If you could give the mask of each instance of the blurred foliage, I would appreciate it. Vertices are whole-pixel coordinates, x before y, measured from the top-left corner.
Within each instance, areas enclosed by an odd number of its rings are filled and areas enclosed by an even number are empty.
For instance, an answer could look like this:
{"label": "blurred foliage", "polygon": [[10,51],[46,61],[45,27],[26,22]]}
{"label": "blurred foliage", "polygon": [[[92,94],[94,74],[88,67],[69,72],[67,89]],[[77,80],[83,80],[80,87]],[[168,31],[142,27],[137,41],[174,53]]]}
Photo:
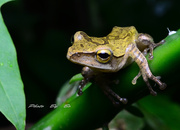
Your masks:
{"label": "blurred foliage", "polygon": [[[6,118],[8,120],[15,126],[17,130],[21,130],[25,129],[25,121],[26,115],[25,100],[24,89],[19,70],[17,59],[16,51],[11,38],[5,25],[0,10],[0,49],[1,47],[0,54],[0,113],[2,113]],[[3,4],[4,4],[12,0],[1,0],[0,3],[0,9]]]}
{"label": "blurred foliage", "polygon": [[147,97],[142,99],[139,102],[138,100],[138,104],[143,113],[144,113],[145,116],[146,128],[148,125],[149,129],[158,130],[179,130],[180,126],[180,124],[178,123],[176,123],[180,121],[180,112],[179,114],[180,109],[180,105],[175,102],[173,102],[170,98],[166,96],[162,93],[162,94],[156,97],[148,96]]}
{"label": "blurred foliage", "polygon": [[[176,0],[73,0],[69,1],[61,0],[54,0],[48,1],[38,0],[17,0],[14,2],[8,3],[2,7],[2,14],[9,31],[11,35],[17,50],[18,58],[21,74],[24,84],[26,97],[27,109],[27,122],[35,122],[47,113],[52,110],[49,106],[54,103],[60,87],[71,77],[75,74],[81,72],[81,66],[73,64],[66,59],[67,48],[71,45],[70,38],[76,31],[80,30],[84,31],[91,36],[103,36],[108,34],[111,30],[113,26],[135,26],[139,32],[144,32],[150,34],[154,39],[156,43],[168,35],[167,26],[172,30],[177,30],[179,27],[179,17],[180,13],[179,8],[180,1]],[[171,99],[179,103],[178,90],[170,87],[169,92],[171,95]],[[44,108],[40,109],[34,108],[27,108],[31,104],[35,104],[44,105]],[[8,123],[2,115],[0,115],[2,121],[1,125],[7,125]]]}
{"label": "blurred foliage", "polygon": [[137,117],[131,114],[125,110],[123,110],[110,122],[109,127],[111,129],[118,130],[116,129],[123,130],[138,130],[143,129],[144,125],[144,119],[139,117]]}

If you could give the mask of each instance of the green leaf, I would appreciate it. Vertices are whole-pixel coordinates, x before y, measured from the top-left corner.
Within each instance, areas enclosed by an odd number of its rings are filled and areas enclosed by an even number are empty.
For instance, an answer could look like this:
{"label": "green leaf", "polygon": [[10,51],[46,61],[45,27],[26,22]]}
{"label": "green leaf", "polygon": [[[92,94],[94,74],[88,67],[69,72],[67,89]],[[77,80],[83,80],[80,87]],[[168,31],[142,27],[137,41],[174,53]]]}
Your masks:
{"label": "green leaf", "polygon": [[84,78],[83,77],[81,73],[79,73],[75,75],[70,79],[69,83],[71,83],[69,84],[76,82],[76,81],[80,81]]}
{"label": "green leaf", "polygon": [[109,124],[109,126],[110,130],[120,130],[118,129],[123,130],[141,130],[144,126],[144,122],[143,118],[142,118],[135,116],[124,110],[117,114],[116,116]]}
{"label": "green leaf", "polygon": [[61,88],[58,95],[56,100],[56,104],[59,106],[60,105],[64,102],[70,97],[75,94],[78,88],[79,82],[74,82],[70,84],[69,81],[65,83]]}
{"label": "green leaf", "polygon": [[130,113],[134,115],[134,116],[141,117],[141,118],[145,116],[144,115],[138,107],[130,105],[131,106],[126,107],[126,110]]}
{"label": "green leaf", "polygon": [[180,124],[176,122],[180,122],[180,112],[179,114],[180,109],[180,105],[179,105],[172,101],[166,96],[162,95],[160,95],[156,97],[148,96],[140,100],[138,103],[145,116],[145,119],[150,127],[155,130],[179,130],[180,126]]}
{"label": "green leaf", "polygon": [[[78,97],[77,92],[79,85],[80,81],[78,79],[77,81],[73,81],[73,83],[67,82],[62,86],[60,90],[56,100],[56,104],[59,106],[60,105],[67,100],[69,102],[73,100]],[[89,87],[90,87],[92,83],[90,82],[88,82],[84,87],[82,91],[83,92]],[[73,77],[77,76],[76,75],[74,76]],[[76,94],[75,95],[75,96],[72,95]],[[76,74],[78,75],[80,74]]]}
{"label": "green leaf", "polygon": [[[10,36],[4,23],[1,13],[0,14],[0,112],[2,112],[9,121],[19,130],[23,130],[25,127],[25,118],[26,114],[25,109],[25,97],[23,88],[23,84],[20,76],[19,69],[17,61],[17,58],[16,51]],[[2,6],[2,5],[11,0],[0,0],[0,6]]]}
{"label": "green leaf", "polygon": [[10,1],[13,1],[11,0],[0,0],[0,9],[2,5]]}

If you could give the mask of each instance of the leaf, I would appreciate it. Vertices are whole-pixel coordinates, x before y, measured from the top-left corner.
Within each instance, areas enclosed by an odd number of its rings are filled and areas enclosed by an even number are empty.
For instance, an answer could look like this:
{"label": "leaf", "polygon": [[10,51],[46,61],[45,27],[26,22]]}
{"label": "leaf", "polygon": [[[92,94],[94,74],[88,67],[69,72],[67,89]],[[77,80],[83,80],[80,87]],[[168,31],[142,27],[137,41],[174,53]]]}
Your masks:
{"label": "leaf", "polygon": [[75,94],[78,88],[78,86],[79,82],[74,82],[70,84],[69,81],[67,82],[63,85],[62,86],[60,90],[56,100],[56,104],[59,106],[60,105],[64,102],[70,97]]}
{"label": "leaf", "polygon": [[130,105],[131,106],[126,107],[126,110],[130,113],[134,115],[134,116],[141,117],[141,118],[145,116],[144,115],[138,107]]}
{"label": "leaf", "polygon": [[10,1],[13,1],[11,0],[0,0],[0,7],[4,4]]}
{"label": "leaf", "polygon": [[[73,96],[73,98],[69,99],[68,102],[72,101],[73,100],[77,97],[78,97],[77,92],[79,85],[80,81],[76,80],[78,81],[74,81],[70,83],[71,82],[66,82],[61,88],[58,95],[56,100],[56,104],[59,106],[60,105],[64,102],[69,98]],[[90,87],[92,83],[90,82],[88,82],[84,87],[82,91],[83,92],[88,88]],[[76,74],[75,76],[72,77],[75,77],[77,75],[78,75],[80,74]],[[72,95],[76,94],[75,95],[75,96]]]}
{"label": "leaf", "polygon": [[116,115],[116,116],[109,124],[110,130],[112,129],[113,130],[119,130],[117,129],[124,130],[122,129],[129,130],[141,130],[144,126],[144,122],[143,118],[138,118],[140,117],[135,116],[124,110],[122,111]]}
{"label": "leaf", "polygon": [[76,82],[77,81],[81,81],[83,79],[83,75],[82,77],[81,73],[79,73],[75,75],[70,79],[69,83],[71,83],[69,84]]}
{"label": "leaf", "polygon": [[[17,61],[17,58],[16,51],[10,36],[4,23],[1,13],[0,14],[0,112],[2,112],[9,121],[19,130],[23,130],[25,127],[25,118],[26,114],[25,109],[25,97],[23,88],[23,84],[20,76],[19,69]],[[11,0],[0,0],[0,7],[5,3]]]}
{"label": "leaf", "polygon": [[179,130],[180,128],[180,124],[176,122],[180,122],[180,112],[179,114],[180,109],[180,105],[179,105],[172,101],[166,96],[162,95],[160,95],[156,97],[148,96],[140,100],[138,103],[141,108],[141,109],[145,116],[145,118],[150,127],[155,130]]}

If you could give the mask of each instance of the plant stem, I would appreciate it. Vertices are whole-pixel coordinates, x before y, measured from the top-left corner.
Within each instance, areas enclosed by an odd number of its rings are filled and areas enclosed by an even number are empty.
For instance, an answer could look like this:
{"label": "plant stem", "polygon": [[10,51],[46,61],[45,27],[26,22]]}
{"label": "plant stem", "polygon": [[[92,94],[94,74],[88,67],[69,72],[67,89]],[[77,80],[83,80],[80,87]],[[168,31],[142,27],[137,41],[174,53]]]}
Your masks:
{"label": "plant stem", "polygon": [[[34,129],[43,129],[48,127],[52,129],[92,129],[100,127],[107,123],[113,119],[115,115],[127,106],[130,105],[140,99],[149,94],[149,92],[144,82],[141,77],[137,81],[137,85],[132,85],[131,80],[139,73],[139,69],[136,63],[133,64],[126,68],[119,71],[116,79],[118,79],[120,84],[112,86],[113,90],[122,97],[126,97],[129,101],[127,105],[122,104],[118,107],[114,107],[110,101],[103,93],[98,86],[94,83],[85,91],[84,91],[83,95],[78,97],[74,95],[64,103],[46,116],[31,128]],[[177,76],[175,76],[180,70],[178,66],[180,65],[180,31],[177,31],[177,33],[169,36],[165,39],[166,41],[164,44],[158,47],[154,51],[154,59],[148,62],[152,72],[156,76],[161,76],[161,81],[166,83],[168,88],[170,87],[179,82]],[[158,86],[155,90],[159,91]],[[153,82],[151,82],[151,83],[153,87]]]}

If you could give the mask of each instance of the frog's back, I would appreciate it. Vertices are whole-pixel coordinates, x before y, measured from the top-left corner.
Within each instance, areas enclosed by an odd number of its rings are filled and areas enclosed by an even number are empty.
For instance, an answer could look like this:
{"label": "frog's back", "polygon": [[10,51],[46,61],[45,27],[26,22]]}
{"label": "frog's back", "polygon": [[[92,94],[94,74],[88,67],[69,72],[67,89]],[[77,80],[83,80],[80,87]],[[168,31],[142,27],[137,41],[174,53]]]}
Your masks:
{"label": "frog's back", "polygon": [[107,40],[108,40],[113,52],[114,56],[119,57],[119,56],[123,56],[128,45],[132,43],[135,43],[135,41],[138,35],[138,33],[134,26],[126,27],[119,27],[115,26],[112,30],[112,32],[111,33],[107,35]]}

